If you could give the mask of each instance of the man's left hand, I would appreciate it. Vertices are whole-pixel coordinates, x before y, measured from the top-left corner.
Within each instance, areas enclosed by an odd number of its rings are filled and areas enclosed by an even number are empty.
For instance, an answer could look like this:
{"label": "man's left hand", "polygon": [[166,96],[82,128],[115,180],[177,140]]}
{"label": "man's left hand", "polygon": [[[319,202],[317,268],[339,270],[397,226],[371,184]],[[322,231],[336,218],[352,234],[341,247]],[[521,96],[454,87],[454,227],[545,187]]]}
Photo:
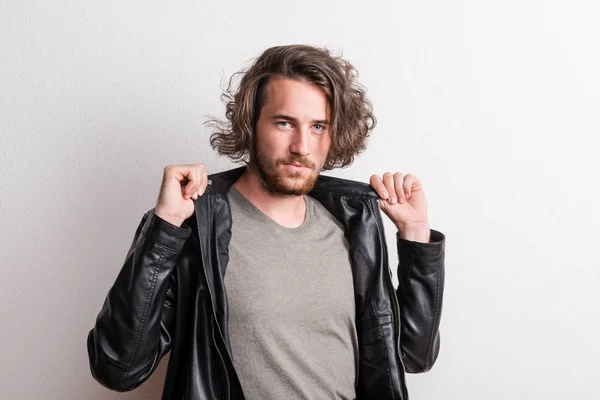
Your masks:
{"label": "man's left hand", "polygon": [[417,177],[411,174],[404,175],[399,172],[393,173],[385,172],[382,179],[379,175],[372,175],[370,179],[370,184],[378,194],[381,199],[379,202],[380,207],[385,214],[389,217],[399,230],[400,237],[407,240],[429,243],[430,237],[430,230],[428,220],[426,198],[421,184]]}

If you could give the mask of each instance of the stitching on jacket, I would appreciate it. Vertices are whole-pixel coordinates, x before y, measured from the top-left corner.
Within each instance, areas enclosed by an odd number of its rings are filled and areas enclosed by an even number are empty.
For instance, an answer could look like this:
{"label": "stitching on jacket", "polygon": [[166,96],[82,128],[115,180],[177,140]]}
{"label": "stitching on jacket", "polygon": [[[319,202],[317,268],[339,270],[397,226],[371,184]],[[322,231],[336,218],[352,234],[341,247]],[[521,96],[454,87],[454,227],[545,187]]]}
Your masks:
{"label": "stitching on jacket", "polygon": [[358,197],[368,199],[375,199],[374,197],[367,195],[362,194],[346,193],[339,192],[332,190],[328,190],[314,189],[314,188],[310,191],[316,192],[330,194],[334,194],[341,197],[350,197],[354,198]]}
{"label": "stitching on jacket", "polygon": [[[212,249],[211,236],[210,234],[205,236],[207,236],[207,253],[206,253],[208,260],[208,265],[210,266],[214,265],[212,263],[211,257]],[[214,218],[211,208],[211,199],[207,199],[206,203],[207,211],[209,218]],[[214,223],[214,219],[210,221],[213,225]]]}
{"label": "stitching on jacket", "polygon": [[394,389],[393,385],[391,369],[391,365],[390,361],[389,354],[390,351],[383,332],[383,328],[382,325],[379,325],[379,329],[381,334],[382,340],[384,343],[386,350],[387,365],[388,367],[387,369],[388,373],[390,389],[391,389],[392,399],[395,399]]}
{"label": "stitching on jacket", "polygon": [[178,250],[157,242],[156,241],[152,242],[157,246],[162,247],[162,248],[170,251],[176,253],[181,253],[182,251],[183,250]]}
{"label": "stitching on jacket", "polygon": [[162,263],[165,252],[164,248],[160,255],[157,263],[154,268],[151,283],[150,293],[146,300],[146,301],[142,315],[140,326],[138,329],[131,354],[127,363],[126,368],[122,375],[121,379],[122,383],[127,378],[130,367],[137,349],[142,332],[146,322],[147,312],[154,292],[156,281],[158,274],[158,268]]}
{"label": "stitching on jacket", "polygon": [[407,277],[407,284],[409,285],[412,280],[413,274],[413,272],[417,269],[416,264],[414,257],[414,246],[411,246],[411,251],[409,261]]}
{"label": "stitching on jacket", "polygon": [[[379,223],[378,215],[377,214],[378,210],[374,210],[372,206],[372,202],[368,201],[366,203],[368,208],[372,211],[375,216],[374,219],[377,229],[378,234],[383,231],[383,226],[380,226]],[[381,242],[381,243],[384,248],[384,252],[387,252],[386,244],[384,238]],[[381,316],[379,309],[376,308],[378,317]],[[382,266],[385,268],[389,268],[389,266]],[[389,271],[383,271],[383,273],[387,273]],[[376,307],[376,305],[374,302],[374,307]],[[392,308],[393,310],[393,305]]]}
{"label": "stitching on jacket", "polygon": [[[210,243],[205,247],[209,248],[203,248],[202,241],[198,240],[199,245],[200,263],[202,267],[200,270],[203,275],[204,279],[206,283],[206,288],[208,292],[209,302],[211,307],[212,315],[210,319],[212,330],[213,339],[211,344],[216,346],[214,338],[214,327],[215,313],[213,297],[211,286],[208,281],[208,277],[206,272],[206,268],[204,268],[204,261],[203,259],[205,252],[210,261]],[[210,197],[206,197],[206,212],[207,220],[210,219]],[[196,225],[199,238],[200,236],[200,220],[196,217]],[[213,363],[213,358],[210,352],[207,352],[206,356],[211,364]],[[214,389],[212,380],[208,378],[209,385],[214,394]],[[210,241],[210,235],[207,235],[209,238]]]}
{"label": "stitching on jacket", "polygon": [[360,247],[357,242],[358,241],[353,241],[352,243],[356,248],[366,266],[369,268],[369,271],[373,271],[373,267],[368,263]]}
{"label": "stitching on jacket", "polygon": [[[367,262],[361,250],[359,245],[354,240],[353,244],[354,243],[358,253],[367,267],[371,271],[373,271],[373,267]],[[373,297],[373,291],[371,291],[370,296],[370,301],[374,310],[375,315],[378,319],[381,315],[382,316]]]}
{"label": "stitching on jacket", "polygon": [[[440,295],[439,297],[440,290],[440,286],[439,281],[440,277],[439,270],[439,263],[438,265],[438,272],[436,278],[436,284],[435,305],[433,317],[433,321],[437,320],[438,309],[439,311]],[[424,369],[427,369],[427,361],[430,355],[434,338],[434,332],[438,330],[432,327],[428,347],[426,354],[426,357],[424,361]]]}
{"label": "stitching on jacket", "polygon": [[112,359],[112,358],[104,356],[104,360],[109,363],[113,365],[114,366],[118,367],[119,369],[124,370],[126,369],[126,367],[115,360]]}
{"label": "stitching on jacket", "polygon": [[[387,244],[385,238],[385,234],[382,220],[380,225],[381,214],[380,213],[379,208],[374,205],[375,201],[368,201],[367,204],[375,216],[374,219],[378,229],[377,230],[378,234],[381,235],[380,239],[382,243],[382,246],[386,255],[386,260],[383,260],[388,264],[383,267],[388,270],[384,272],[389,274],[389,259],[387,259]],[[400,309],[398,309],[398,315],[394,317],[393,308],[394,310],[394,305],[392,305],[392,318],[395,319],[397,318],[396,324],[392,330],[398,329],[397,336],[398,344],[401,339],[401,322]],[[391,379],[391,368],[390,371],[390,381],[392,385],[392,395],[394,399],[395,397],[393,383]],[[396,291],[392,283],[392,293],[390,293],[390,296],[397,296]],[[400,353],[401,346],[399,343],[396,354],[400,358],[402,357]],[[385,343],[386,347],[386,351],[390,352],[389,351],[387,343]],[[396,335],[394,335],[394,339],[396,342]],[[389,300],[394,301],[394,298]],[[403,362],[400,360],[401,364]],[[389,359],[388,364],[389,366]]]}
{"label": "stitching on jacket", "polygon": [[[211,333],[212,339],[213,339],[211,344],[216,347],[216,342],[214,334],[215,329],[214,324],[214,316],[210,318],[211,326]],[[213,384],[213,380],[212,379],[208,379],[209,387],[210,387],[212,392],[214,393],[216,392]],[[211,357],[210,356],[210,360],[211,364],[213,362],[213,358]]]}
{"label": "stitching on jacket", "polygon": [[[216,351],[219,352],[216,341],[215,336],[215,328],[216,316],[214,307],[215,307],[214,303],[212,299],[212,294],[208,280],[206,276],[206,272],[204,271],[207,282],[207,286],[209,290],[209,295],[211,299],[212,309],[213,312],[211,318],[210,317],[212,331],[211,335],[213,340],[212,341],[212,345],[214,345]],[[206,235],[208,243],[207,244],[206,255],[208,259],[208,266],[212,269],[212,261],[211,257],[212,251],[212,244],[211,239],[212,235],[208,234],[210,235]],[[207,213],[208,217],[213,219],[210,223],[214,223],[214,218],[211,208],[211,199],[214,201],[214,198],[209,198],[206,202]],[[215,391],[212,380],[209,378],[209,385],[214,394]],[[225,364],[223,368],[227,371]],[[211,357],[211,362],[215,358]],[[219,358],[223,358],[220,355]],[[213,280],[214,282],[214,275]]]}

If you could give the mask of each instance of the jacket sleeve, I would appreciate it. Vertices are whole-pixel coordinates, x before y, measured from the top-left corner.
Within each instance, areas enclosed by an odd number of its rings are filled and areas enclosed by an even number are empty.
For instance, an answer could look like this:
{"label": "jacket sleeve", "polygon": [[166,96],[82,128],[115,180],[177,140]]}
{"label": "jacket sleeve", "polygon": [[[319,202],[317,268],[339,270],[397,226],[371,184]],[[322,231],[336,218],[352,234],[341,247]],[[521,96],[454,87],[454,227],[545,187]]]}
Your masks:
{"label": "jacket sleeve", "polygon": [[401,323],[400,348],[406,372],[413,373],[425,372],[431,369],[438,356],[440,343],[439,327],[441,315],[445,273],[444,268],[445,244],[445,236],[439,231],[431,230],[429,244],[401,239],[398,232],[396,236],[399,260],[398,269],[398,284],[397,295],[400,307]]}
{"label": "jacket sleeve", "polygon": [[90,366],[93,377],[105,387],[118,391],[126,391],[134,389],[140,385],[151,375],[158,365],[160,360],[171,348],[175,317],[176,284],[174,270],[184,245],[191,234],[191,229],[184,223],[180,228],[155,215],[152,208],[144,214],[137,228],[131,245],[126,255],[124,263],[114,283],[109,290],[95,323],[87,338],[87,346]]}

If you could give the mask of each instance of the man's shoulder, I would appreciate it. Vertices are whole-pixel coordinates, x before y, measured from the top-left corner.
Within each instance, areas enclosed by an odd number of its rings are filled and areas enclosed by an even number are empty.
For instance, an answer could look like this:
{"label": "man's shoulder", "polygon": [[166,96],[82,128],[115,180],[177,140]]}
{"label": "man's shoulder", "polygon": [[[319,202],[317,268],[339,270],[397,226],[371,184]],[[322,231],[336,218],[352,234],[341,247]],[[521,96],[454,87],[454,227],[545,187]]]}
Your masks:
{"label": "man's shoulder", "polygon": [[220,193],[226,193],[230,188],[241,176],[245,170],[246,166],[241,166],[243,167],[239,167],[218,172],[214,173],[208,175],[209,183],[205,192],[209,194]]}
{"label": "man's shoulder", "polygon": [[379,197],[374,189],[369,184],[359,181],[336,177],[325,175],[319,175],[319,176],[311,192],[323,192],[335,194],[342,196],[350,196],[372,198],[378,199]]}

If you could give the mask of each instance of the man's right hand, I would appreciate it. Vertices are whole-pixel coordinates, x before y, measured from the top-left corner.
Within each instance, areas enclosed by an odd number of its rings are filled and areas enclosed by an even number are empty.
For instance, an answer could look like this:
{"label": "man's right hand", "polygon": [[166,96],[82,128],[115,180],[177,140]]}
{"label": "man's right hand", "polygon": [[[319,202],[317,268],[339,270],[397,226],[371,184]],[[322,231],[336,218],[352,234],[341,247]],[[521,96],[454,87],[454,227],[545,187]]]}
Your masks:
{"label": "man's right hand", "polygon": [[161,218],[176,226],[181,226],[185,220],[191,216],[194,212],[194,203],[192,199],[196,199],[204,193],[208,183],[208,175],[204,164],[189,164],[185,165],[169,165],[165,167],[160,191],[154,213]]}

